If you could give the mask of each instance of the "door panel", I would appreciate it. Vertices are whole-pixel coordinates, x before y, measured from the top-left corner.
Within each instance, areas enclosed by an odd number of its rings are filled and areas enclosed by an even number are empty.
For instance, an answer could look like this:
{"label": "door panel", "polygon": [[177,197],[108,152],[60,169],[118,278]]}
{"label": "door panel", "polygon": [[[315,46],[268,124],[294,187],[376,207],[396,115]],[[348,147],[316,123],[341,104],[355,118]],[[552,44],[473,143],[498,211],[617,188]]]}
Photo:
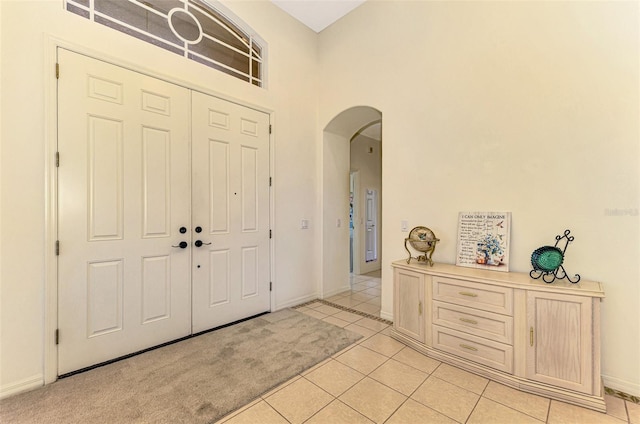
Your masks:
{"label": "door panel", "polygon": [[259,288],[258,273],[259,269],[258,256],[258,251],[257,247],[244,247],[242,250],[242,263],[243,267],[242,272],[242,291],[241,298],[246,299],[259,294]]}
{"label": "door panel", "polygon": [[158,237],[169,237],[171,232],[170,221],[171,201],[171,135],[169,131],[152,128],[142,127],[142,188],[143,210],[142,214],[143,224],[143,238]]}
{"label": "door panel", "polygon": [[394,273],[394,310],[397,311],[394,327],[397,331],[406,335],[420,342],[424,342],[425,338],[425,318],[423,314],[423,304],[425,297],[425,278],[424,274],[403,270],[399,268],[395,268]]}
{"label": "door panel", "polygon": [[241,178],[242,184],[241,199],[242,221],[242,231],[258,231],[257,219],[258,207],[259,202],[258,195],[258,178],[259,169],[257,165],[258,159],[258,150],[250,147],[241,146]]}
{"label": "door panel", "polygon": [[88,264],[88,279],[87,284],[88,288],[87,307],[88,337],[90,338],[122,330],[123,316],[123,273],[124,265],[122,260],[95,262]]}
{"label": "door panel", "polygon": [[269,115],[194,91],[192,109],[192,194],[194,206],[192,213],[193,225],[202,227],[202,233],[194,233],[194,237],[207,244],[193,248],[193,331],[198,332],[270,310],[269,277]]}
{"label": "door panel", "polygon": [[209,279],[208,283],[209,299],[208,307],[214,307],[231,302],[230,301],[230,253],[229,249],[219,250],[210,249],[209,254]]}
{"label": "door panel", "polygon": [[123,238],[123,172],[122,149],[123,125],[122,121],[93,116],[88,116],[88,153],[89,227],[90,231],[89,240],[93,241]]}
{"label": "door panel", "polygon": [[527,316],[530,332],[530,341],[527,354],[527,378],[585,393],[592,393],[593,383],[590,370],[593,362],[592,336],[592,299],[588,297],[566,295],[554,293],[527,292]]}
{"label": "door panel", "polygon": [[215,140],[209,140],[209,169],[210,203],[208,206],[209,212],[210,232],[215,233],[223,234],[230,232],[229,223],[229,193],[228,189],[230,184],[229,165],[229,143]]}
{"label": "door panel", "polygon": [[169,318],[171,311],[171,277],[170,273],[171,267],[170,255],[162,255],[164,256],[147,257],[143,258],[142,275],[142,288],[143,292],[142,305],[142,323],[146,324],[151,322]]}
{"label": "door panel", "polygon": [[58,85],[58,114],[60,166],[58,170],[58,233],[60,244],[58,291],[60,340],[59,351],[59,375],[189,335],[191,322],[190,289],[190,249],[172,248],[190,236],[178,233],[181,226],[190,227],[189,111],[191,93],[186,89],[59,48],[59,62],[62,70]]}

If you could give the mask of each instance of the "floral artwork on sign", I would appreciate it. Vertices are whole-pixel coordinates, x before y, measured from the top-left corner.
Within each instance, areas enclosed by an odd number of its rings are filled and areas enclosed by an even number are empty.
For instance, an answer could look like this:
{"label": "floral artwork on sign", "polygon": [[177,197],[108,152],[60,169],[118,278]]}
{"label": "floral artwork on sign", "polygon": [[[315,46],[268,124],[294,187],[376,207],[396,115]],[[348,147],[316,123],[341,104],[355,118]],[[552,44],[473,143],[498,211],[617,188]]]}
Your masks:
{"label": "floral artwork on sign", "polygon": [[477,268],[482,268],[509,272],[509,248],[511,216],[511,212],[460,212],[458,223],[458,241],[456,265]]}

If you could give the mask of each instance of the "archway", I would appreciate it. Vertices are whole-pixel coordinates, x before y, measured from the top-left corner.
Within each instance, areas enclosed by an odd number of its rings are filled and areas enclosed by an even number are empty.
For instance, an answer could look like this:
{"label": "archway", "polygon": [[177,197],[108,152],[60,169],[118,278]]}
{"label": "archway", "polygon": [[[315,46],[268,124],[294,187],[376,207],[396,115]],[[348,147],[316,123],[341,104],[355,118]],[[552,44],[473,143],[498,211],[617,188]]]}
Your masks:
{"label": "archway", "polygon": [[[350,270],[350,209],[351,177],[352,169],[350,160],[352,143],[371,140],[371,146],[366,147],[372,154],[381,155],[381,131],[382,113],[373,107],[365,106],[357,106],[345,110],[333,118],[323,129],[322,158],[322,195],[321,199],[322,223],[322,271],[320,293],[323,299],[351,289],[349,281]],[[381,224],[381,186],[368,187],[362,172],[358,172],[359,186],[354,194],[356,205],[354,227],[354,265],[354,271],[360,271],[360,259],[365,257],[366,251],[363,234],[366,228],[364,209],[366,191],[376,191],[377,222]],[[381,230],[377,224],[372,231],[376,232],[377,249],[375,253],[368,256],[370,266],[366,269],[371,270],[374,256],[377,264],[381,263]],[[377,130],[377,136],[373,135]]]}

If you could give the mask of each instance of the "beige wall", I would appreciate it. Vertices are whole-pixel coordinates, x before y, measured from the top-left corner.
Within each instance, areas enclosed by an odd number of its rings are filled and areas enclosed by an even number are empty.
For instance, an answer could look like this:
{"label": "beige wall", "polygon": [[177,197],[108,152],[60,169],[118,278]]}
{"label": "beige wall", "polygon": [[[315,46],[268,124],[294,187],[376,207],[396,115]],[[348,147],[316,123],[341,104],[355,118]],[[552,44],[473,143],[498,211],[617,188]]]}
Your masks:
{"label": "beige wall", "polygon": [[[431,227],[441,239],[434,260],[454,263],[457,213],[463,209],[507,210],[513,213],[511,264],[514,271],[529,271],[529,253],[569,227],[576,237],[565,262],[569,271],[604,283],[607,297],[603,303],[603,371],[606,385],[640,396],[640,323],[638,193],[639,128],[638,87],[638,5],[634,2],[368,2],[318,36],[266,1],[224,2],[269,43],[269,87],[261,90],[62,11],[61,1],[0,1],[0,103],[0,252],[0,396],[42,383],[45,348],[51,349],[50,340],[44,341],[47,273],[44,260],[52,245],[45,245],[48,198],[45,169],[52,159],[45,155],[48,133],[51,70],[45,65],[52,36],[189,85],[273,111],[274,149],[275,308],[318,296],[324,251],[320,230],[327,215],[335,223],[338,205],[323,209],[325,149],[322,130],[337,114],[358,104],[377,108],[383,115],[383,313],[392,314],[390,261],[405,257],[400,222]],[[299,230],[302,218],[310,220],[310,230]]]}
{"label": "beige wall", "polygon": [[[47,62],[55,38],[75,47],[185,85],[272,111],[273,137],[275,261],[273,268],[276,309],[315,298],[319,290],[318,229],[300,230],[299,223],[302,217],[317,223],[317,155],[314,146],[317,129],[316,104],[314,100],[317,92],[316,64],[317,35],[267,1],[225,3],[232,12],[239,16],[268,43],[269,73],[267,90],[258,88],[64,11],[61,0],[37,1],[18,1],[2,0],[0,4],[1,76],[1,127],[0,202],[2,209],[0,225],[2,260],[0,275],[0,396],[43,384],[45,349],[56,351],[50,339],[45,341],[45,307],[50,304],[45,285],[55,290],[55,282],[49,279],[45,260],[53,245],[44,242],[52,227],[46,227],[50,190],[44,186],[53,155],[44,156],[50,143],[47,119],[55,118],[55,104],[53,70]],[[47,100],[54,99],[53,109]]]}
{"label": "beige wall", "polygon": [[511,270],[529,272],[531,252],[537,247],[554,243],[554,237],[569,228],[576,239],[567,251],[565,263],[568,273],[580,273],[584,279],[603,281],[607,296],[602,305],[602,368],[606,385],[636,395],[640,394],[640,373],[639,182],[639,15],[637,2],[599,2],[479,1],[463,2],[369,1],[320,34],[319,61],[321,68],[319,108],[320,128],[339,112],[355,105],[369,105],[383,112],[383,276],[382,312],[386,317],[392,314],[392,276],[389,262],[405,257],[400,221],[429,226],[441,240],[433,259],[454,264],[459,210],[501,210],[512,211]]}
{"label": "beige wall", "polygon": [[323,252],[322,285],[322,297],[325,298],[350,289],[349,278],[349,150],[349,138],[344,136],[325,131],[323,147],[323,162],[325,166],[322,182],[322,241]]}

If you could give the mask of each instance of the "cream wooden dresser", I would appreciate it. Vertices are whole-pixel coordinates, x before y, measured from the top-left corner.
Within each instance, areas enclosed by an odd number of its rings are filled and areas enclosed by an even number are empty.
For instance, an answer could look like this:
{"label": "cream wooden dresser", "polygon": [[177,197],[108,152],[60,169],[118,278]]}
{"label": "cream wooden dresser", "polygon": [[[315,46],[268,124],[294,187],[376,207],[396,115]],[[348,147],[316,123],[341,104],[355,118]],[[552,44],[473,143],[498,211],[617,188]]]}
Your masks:
{"label": "cream wooden dresser", "polygon": [[601,283],[581,280],[577,285],[559,279],[551,284],[529,278],[527,273],[491,271],[436,263],[433,267],[414,261],[410,264],[402,260],[393,263],[394,273],[394,324],[391,334],[396,339],[431,357],[520,390],[605,412],[604,394],[600,372],[600,301],[605,296]]}

